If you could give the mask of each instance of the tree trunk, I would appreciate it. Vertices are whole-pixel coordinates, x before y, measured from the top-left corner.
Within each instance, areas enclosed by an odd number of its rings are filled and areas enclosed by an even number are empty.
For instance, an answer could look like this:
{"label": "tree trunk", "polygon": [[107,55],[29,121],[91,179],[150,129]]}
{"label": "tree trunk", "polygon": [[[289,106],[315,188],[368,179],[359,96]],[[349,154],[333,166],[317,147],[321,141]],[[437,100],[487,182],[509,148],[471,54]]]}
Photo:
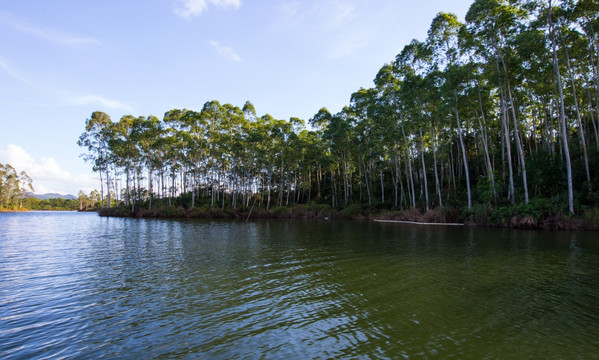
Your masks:
{"label": "tree trunk", "polygon": [[492,191],[494,197],[497,196],[496,192],[493,168],[490,158],[488,146],[488,139],[486,131],[486,123],[482,103],[481,95],[479,89],[479,103],[481,114],[481,119],[479,119],[479,126],[481,131],[481,135],[483,143],[483,146],[487,168],[489,179],[491,183]]}
{"label": "tree trunk", "polygon": [[570,214],[574,214],[573,193],[572,169],[568,143],[567,132],[565,117],[564,101],[558,60],[555,40],[555,36],[552,21],[551,0],[549,0],[549,16],[550,34],[552,45],[552,50],[553,64],[556,78],[559,97],[560,115],[560,120],[564,155],[566,162],[567,177],[568,187],[569,209]]}
{"label": "tree trunk", "polygon": [[514,127],[514,131],[517,151],[519,158],[520,162],[523,181],[523,187],[525,200],[525,204],[528,204],[529,200],[527,180],[526,166],[525,159],[521,142],[519,132],[517,119],[515,109],[515,104],[512,95],[510,83],[508,78],[508,74],[506,65],[504,59],[500,55],[500,59],[503,66],[504,72],[506,77],[506,81],[508,96],[510,101],[510,105]]}
{"label": "tree trunk", "polygon": [[455,105],[454,110],[455,112],[458,130],[459,139],[463,157],[464,166],[464,170],[466,178],[467,189],[468,207],[470,210],[472,207],[471,190],[469,173],[467,157],[466,151],[463,139],[461,124],[457,107],[457,93],[454,89]]}
{"label": "tree trunk", "polygon": [[431,123],[431,144],[433,155],[434,172],[435,178],[435,188],[438,196],[439,206],[443,208],[443,203],[442,198],[441,189],[438,172],[438,167],[436,153],[436,145],[435,143],[436,137],[434,121],[432,122]]}
{"label": "tree trunk", "polygon": [[421,156],[422,168],[424,184],[425,201],[426,209],[427,213],[429,210],[429,203],[428,184],[427,180],[426,167],[424,153],[424,143],[423,139],[422,130],[420,127],[419,129],[421,144]]}
{"label": "tree trunk", "polygon": [[574,75],[572,71],[569,57],[569,53],[563,41],[563,38],[561,38],[565,53],[566,57],[566,62],[569,75],[571,82],[573,99],[575,106],[577,121],[579,128],[578,132],[580,144],[583,150],[583,160],[585,164],[585,167],[587,179],[588,193],[590,194],[592,191],[592,187],[590,171],[589,162],[584,131],[584,130],[581,118],[579,106],[577,98],[575,82]]}

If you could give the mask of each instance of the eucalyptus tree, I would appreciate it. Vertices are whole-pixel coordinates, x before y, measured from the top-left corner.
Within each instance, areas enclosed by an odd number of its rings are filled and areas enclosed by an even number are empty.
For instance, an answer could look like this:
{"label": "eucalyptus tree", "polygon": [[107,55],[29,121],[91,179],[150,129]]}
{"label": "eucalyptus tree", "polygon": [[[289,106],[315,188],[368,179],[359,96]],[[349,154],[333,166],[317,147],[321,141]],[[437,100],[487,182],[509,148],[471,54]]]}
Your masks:
{"label": "eucalyptus tree", "polygon": [[[413,206],[416,204],[413,184],[412,163],[412,155],[419,153],[422,169],[422,175],[426,209],[429,209],[428,179],[426,170],[425,151],[426,147],[424,141],[423,130],[429,130],[427,118],[431,117],[426,112],[427,103],[425,104],[427,90],[426,76],[431,70],[432,55],[431,48],[427,43],[416,40],[412,40],[410,44],[406,45],[396,57],[394,65],[396,70],[396,75],[400,82],[398,93],[401,105],[401,129],[408,153],[408,167],[412,184]],[[405,135],[406,129],[409,136]]]}
{"label": "eucalyptus tree", "polygon": [[134,115],[125,115],[113,126],[108,143],[111,155],[111,162],[121,168],[123,168],[126,176],[125,197],[127,206],[131,205],[133,212],[135,208],[134,201],[131,196],[130,186],[131,178],[133,174],[135,165],[138,161],[139,156],[139,152],[131,138],[131,134],[135,120]]}
{"label": "eucalyptus tree", "polygon": [[199,187],[199,180],[203,158],[205,150],[204,148],[206,140],[204,136],[205,130],[205,124],[202,118],[198,112],[186,109],[173,109],[166,112],[164,116],[164,123],[171,127],[171,133],[176,139],[178,151],[178,158],[179,166],[182,170],[182,192],[186,193],[189,184],[192,199],[191,207],[194,208],[197,191]]}
{"label": "eucalyptus tree", "polygon": [[279,206],[283,206],[283,198],[285,190],[289,191],[289,187],[287,181],[287,170],[290,166],[291,162],[291,154],[292,149],[287,145],[292,132],[292,125],[289,121],[273,119],[271,116],[270,120],[272,125],[269,127],[270,133],[270,137],[274,143],[272,148],[274,151],[272,155],[274,160],[273,162],[276,168],[278,166],[277,173],[279,179],[278,184],[279,191],[278,195],[279,199]]}
{"label": "eucalyptus tree", "polygon": [[33,193],[34,191],[33,180],[26,171],[22,170],[19,174],[18,183],[19,208],[20,207],[22,207],[22,201],[24,196],[28,193]]}
{"label": "eucalyptus tree", "polygon": [[12,165],[8,164],[4,165],[0,163],[0,210],[6,205],[7,207],[10,203],[10,198],[14,190],[15,184],[17,180],[17,176],[16,171]]}
{"label": "eucalyptus tree", "polygon": [[572,172],[572,168],[569,148],[566,121],[564,98],[562,84],[560,67],[558,62],[557,51],[556,27],[554,26],[553,17],[553,8],[552,1],[548,0],[548,35],[551,43],[552,55],[559,97],[559,114],[562,136],[562,140],[564,148],[564,156],[566,163],[568,190],[568,194],[569,210],[572,215],[574,212],[573,187]]}
{"label": "eucalyptus tree", "polygon": [[380,155],[379,150],[379,143],[380,137],[377,131],[374,112],[376,104],[377,91],[373,88],[367,89],[362,88],[351,95],[350,108],[356,122],[354,130],[358,145],[358,166],[360,170],[360,182],[365,188],[369,206],[373,204],[374,191],[373,177],[376,172],[375,163]]}
{"label": "eucalyptus tree", "polygon": [[333,206],[337,205],[335,199],[337,199],[336,192],[334,172],[339,170],[342,172],[343,192],[343,203],[346,207],[350,200],[351,194],[350,173],[352,168],[351,147],[353,147],[352,138],[352,126],[351,122],[352,114],[352,110],[348,107],[344,107],[340,113],[331,116],[326,128],[323,132],[322,137],[323,141],[327,144],[335,167],[331,169],[332,183],[332,198]]}
{"label": "eucalyptus tree", "polygon": [[[164,130],[161,122],[157,117],[152,115],[147,117],[142,116],[138,117],[134,120],[130,136],[140,155],[140,165],[137,170],[141,172],[142,167],[145,167],[147,174],[147,197],[149,210],[152,205],[152,200],[154,196],[154,171],[157,167],[157,153],[155,150]],[[141,195],[141,188],[139,185],[141,174],[138,174],[138,194]]]}
{"label": "eucalyptus tree", "polygon": [[498,84],[501,104],[500,109],[504,132],[508,163],[510,188],[508,196],[514,203],[514,192],[513,171],[511,161],[511,151],[508,116],[511,115],[513,122],[514,139],[520,165],[525,203],[529,201],[525,156],[523,147],[521,142],[518,118],[516,112],[516,100],[513,95],[512,86],[514,79],[514,72],[508,68],[508,56],[512,56],[513,47],[510,41],[514,39],[521,27],[523,19],[528,15],[524,10],[505,0],[476,0],[471,6],[466,16],[466,29],[470,34],[469,39],[475,39],[475,46],[477,54],[486,58],[489,63],[494,62],[498,76]]}
{"label": "eucalyptus tree", "polygon": [[92,190],[89,195],[89,200],[91,204],[92,207],[97,207],[97,203],[100,197],[100,195],[98,191],[96,190]]}
{"label": "eucalyptus tree", "polygon": [[391,172],[393,181],[394,203],[395,208],[399,207],[400,197],[400,191],[403,197],[404,191],[400,163],[400,140],[399,122],[400,118],[398,108],[398,94],[400,86],[399,80],[395,76],[396,71],[392,64],[385,64],[379,71],[374,80],[378,103],[381,107],[381,114],[387,119],[384,134],[387,143],[390,149],[390,156],[393,160],[393,171]]}
{"label": "eucalyptus tree", "polygon": [[80,211],[87,210],[90,200],[87,194],[81,190],[80,190],[78,194],[79,208]]}
{"label": "eucalyptus tree", "polygon": [[[243,170],[243,164],[244,132],[244,127],[245,119],[243,111],[239,107],[228,104],[223,104],[223,117],[219,125],[220,146],[222,147],[221,157],[222,164],[221,173],[223,178],[229,177],[229,181],[224,183],[224,187],[229,189],[233,206],[236,206],[236,192],[239,186],[239,179],[242,178]],[[224,210],[226,192],[224,191],[221,205]]]}
{"label": "eucalyptus tree", "polygon": [[23,199],[27,193],[34,192],[33,181],[29,174],[25,171],[18,172],[11,164],[0,164],[0,209],[4,209],[4,206],[16,208],[17,207],[21,208]]}
{"label": "eucalyptus tree", "polygon": [[81,155],[85,160],[93,163],[93,171],[100,173],[100,179],[101,207],[104,207],[103,199],[104,199],[103,173],[106,179],[107,197],[107,206],[111,207],[110,184],[110,154],[109,141],[111,137],[112,128],[114,124],[111,120],[109,115],[103,112],[95,111],[90,118],[86,120],[85,131],[81,134],[77,143],[80,147],[84,147],[86,152]]}
{"label": "eucalyptus tree", "polygon": [[257,154],[260,159],[258,163],[261,180],[261,192],[267,191],[266,204],[266,209],[270,209],[271,201],[271,195],[274,185],[274,170],[276,166],[276,160],[275,155],[276,151],[274,138],[272,133],[275,120],[270,114],[265,114],[258,119],[255,123],[255,131],[253,134],[254,139],[260,141]]}
{"label": "eucalyptus tree", "polygon": [[582,31],[586,44],[586,61],[581,62],[587,70],[587,92],[589,115],[594,131],[597,151],[599,151],[599,113],[599,3],[595,0],[564,0],[565,5],[571,18],[571,27],[572,32]]}
{"label": "eucalyptus tree", "polygon": [[[427,34],[427,44],[431,49],[434,70],[429,73],[428,80],[429,86],[438,90],[433,92],[431,102],[436,103],[435,110],[441,112],[443,107],[442,102],[451,103],[455,105],[450,107],[455,115],[457,126],[459,142],[463,153],[468,197],[468,206],[471,207],[471,188],[469,175],[468,160],[464,143],[463,136],[462,126],[457,105],[457,92],[459,85],[455,83],[450,85],[453,91],[453,99],[450,101],[451,95],[442,96],[442,88],[451,82],[449,73],[454,70],[460,59],[461,52],[459,35],[462,25],[455,14],[439,12],[433,20]],[[432,134],[434,152],[434,143],[435,133]],[[435,164],[435,176],[438,177]],[[432,126],[433,132],[435,127]],[[441,203],[441,196],[439,196]]]}
{"label": "eucalyptus tree", "polygon": [[11,198],[15,192],[18,187],[18,177],[17,173],[15,169],[12,165],[8,164],[4,165],[0,164],[0,209],[2,209],[4,205],[9,206],[11,203]]}
{"label": "eucalyptus tree", "polygon": [[[579,143],[583,153],[582,158],[585,169],[588,195],[592,193],[592,182],[587,145],[586,126],[583,122],[581,107],[581,103],[579,99],[578,90],[585,85],[578,80],[580,78],[584,79],[588,77],[585,70],[587,61],[585,60],[586,51],[581,51],[584,47],[584,40],[580,33],[574,31],[568,27],[570,19],[562,22],[560,31],[562,34],[560,43],[561,43],[565,57],[566,68],[570,86],[573,106],[575,111],[576,121],[575,129],[578,135]],[[571,14],[565,11],[561,11],[562,14],[567,14],[568,18]],[[562,18],[566,17],[562,15]]]}
{"label": "eucalyptus tree", "polygon": [[318,162],[318,165],[316,174],[317,190],[316,199],[319,200],[325,198],[322,186],[323,184],[323,173],[326,173],[332,163],[330,149],[326,144],[326,143],[323,139],[323,135],[330,123],[332,119],[332,115],[327,108],[323,107],[311,118],[309,119],[309,123],[316,131],[317,136],[322,140],[322,149],[323,151]]}
{"label": "eucalyptus tree", "polygon": [[[258,187],[261,177],[260,175],[263,161],[263,157],[259,155],[260,148],[263,147],[263,134],[260,133],[259,119],[254,106],[250,101],[246,101],[242,109],[244,119],[242,132],[244,145],[243,149],[244,155],[244,200],[245,206],[249,206],[250,199],[252,196],[253,189]],[[254,202],[258,199],[254,197]]]}
{"label": "eucalyptus tree", "polygon": [[6,168],[4,164],[0,163],[0,209],[4,208],[3,207],[4,192],[5,192],[7,188],[6,185],[6,180],[7,173]]}
{"label": "eucalyptus tree", "polygon": [[210,180],[210,185],[206,189],[210,189],[211,201],[211,207],[214,207],[217,199],[218,192],[217,183],[217,179],[220,167],[220,163],[218,161],[218,157],[221,150],[219,146],[219,132],[218,125],[223,117],[221,104],[217,101],[213,100],[205,103],[201,111],[201,117],[206,126],[205,136],[207,140],[207,151],[206,174],[206,178]]}

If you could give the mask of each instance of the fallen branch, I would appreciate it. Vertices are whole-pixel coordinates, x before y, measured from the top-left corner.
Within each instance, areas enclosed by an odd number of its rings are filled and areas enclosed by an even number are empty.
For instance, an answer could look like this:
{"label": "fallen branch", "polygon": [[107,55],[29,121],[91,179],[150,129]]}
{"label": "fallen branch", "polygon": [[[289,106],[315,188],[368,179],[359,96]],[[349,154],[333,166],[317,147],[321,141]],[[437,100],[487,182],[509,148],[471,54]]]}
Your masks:
{"label": "fallen branch", "polygon": [[435,225],[456,226],[462,226],[465,224],[461,223],[434,223],[416,222],[410,221],[390,220],[384,220],[374,219],[375,222],[396,223],[410,224],[421,225]]}
{"label": "fallen branch", "polygon": [[250,217],[253,209],[256,202],[256,198],[255,196],[253,204],[249,212],[248,217],[247,217],[245,222],[248,223]]}

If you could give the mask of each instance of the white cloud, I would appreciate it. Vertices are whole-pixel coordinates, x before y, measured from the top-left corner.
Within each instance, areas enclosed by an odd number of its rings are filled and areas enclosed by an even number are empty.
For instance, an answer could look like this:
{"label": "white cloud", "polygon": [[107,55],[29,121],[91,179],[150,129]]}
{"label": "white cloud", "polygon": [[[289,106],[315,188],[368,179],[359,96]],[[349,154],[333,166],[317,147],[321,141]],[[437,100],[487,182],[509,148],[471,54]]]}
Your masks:
{"label": "white cloud", "polygon": [[228,60],[237,62],[241,62],[242,60],[238,53],[230,47],[222,45],[215,41],[211,40],[210,43],[216,50],[218,54]]}
{"label": "white cloud", "polygon": [[238,9],[241,5],[241,0],[180,0],[179,3],[181,5],[175,8],[174,12],[181,17],[188,18],[199,15],[204,11],[211,5],[223,8],[228,8],[232,7]]}
{"label": "white cloud", "polygon": [[94,94],[89,94],[85,95],[79,95],[75,96],[71,95],[67,95],[67,102],[72,105],[82,105],[99,104],[107,108],[118,110],[123,110],[127,112],[133,112],[133,109],[129,106],[119,101]]}
{"label": "white cloud", "polygon": [[33,180],[33,184],[36,193],[40,194],[49,193],[56,193],[77,195],[78,191],[82,190],[87,193],[98,187],[98,181],[89,174],[72,174],[62,169],[53,157],[43,157],[40,159],[35,159],[21,147],[12,143],[0,149],[0,163],[12,165],[18,172],[26,171]]}
{"label": "white cloud", "polygon": [[11,14],[0,10],[0,22],[10,27],[25,33],[28,33],[44,40],[64,45],[74,45],[97,44],[100,42],[96,39],[91,37],[75,35],[49,28],[45,28],[34,26],[16,18]]}

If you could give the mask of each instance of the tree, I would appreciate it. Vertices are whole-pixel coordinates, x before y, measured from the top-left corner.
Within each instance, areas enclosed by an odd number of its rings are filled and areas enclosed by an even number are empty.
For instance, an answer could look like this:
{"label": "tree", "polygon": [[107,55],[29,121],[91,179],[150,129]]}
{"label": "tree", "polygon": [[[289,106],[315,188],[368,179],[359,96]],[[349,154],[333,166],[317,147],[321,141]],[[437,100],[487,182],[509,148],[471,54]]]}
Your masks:
{"label": "tree", "polygon": [[104,207],[103,201],[104,195],[102,174],[105,174],[108,199],[107,205],[110,209],[110,183],[109,142],[113,125],[112,121],[108,115],[100,111],[92,112],[91,118],[86,120],[85,131],[81,135],[77,143],[80,147],[84,147],[87,152],[81,155],[85,160],[93,163],[92,171],[100,173],[101,191],[101,207]]}

